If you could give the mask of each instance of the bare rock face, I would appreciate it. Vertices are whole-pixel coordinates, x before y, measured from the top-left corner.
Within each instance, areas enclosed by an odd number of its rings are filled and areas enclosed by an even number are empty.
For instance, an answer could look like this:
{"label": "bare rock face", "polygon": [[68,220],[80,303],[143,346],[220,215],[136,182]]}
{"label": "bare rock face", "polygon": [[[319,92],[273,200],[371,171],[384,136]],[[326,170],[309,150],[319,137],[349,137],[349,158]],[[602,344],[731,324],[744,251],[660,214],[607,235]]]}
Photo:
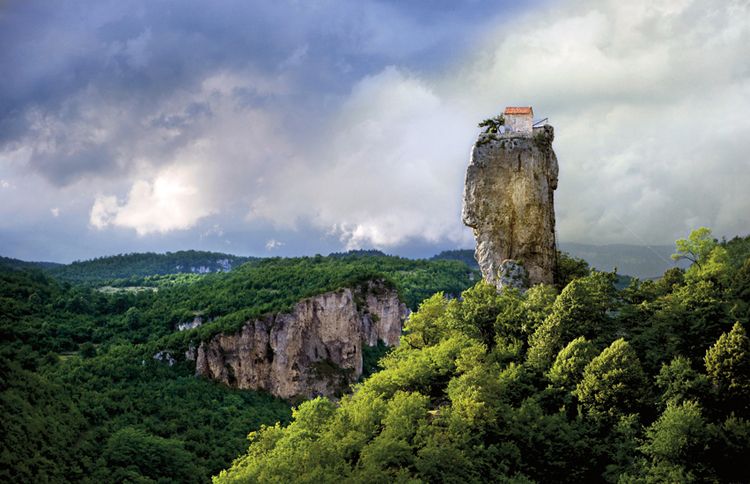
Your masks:
{"label": "bare rock face", "polygon": [[514,260],[509,259],[502,262],[498,274],[498,283],[500,287],[511,287],[523,291],[529,288],[528,274],[523,265]]}
{"label": "bare rock face", "polygon": [[517,133],[495,134],[481,133],[474,145],[466,175],[463,203],[463,222],[473,230],[476,241],[475,255],[485,280],[501,289],[500,270],[504,261],[511,259],[523,265],[528,273],[529,284],[552,283],[556,259],[555,232],[555,218],[553,194],[558,182],[558,163],[552,147],[554,132],[551,125],[533,129],[533,137]]}
{"label": "bare rock face", "polygon": [[196,374],[217,380],[234,387],[246,389],[260,389],[283,398],[338,395],[361,376],[363,363],[363,345],[375,346],[380,340],[388,346],[398,345],[407,308],[398,298],[396,291],[379,282],[371,282],[364,287],[330,292],[300,301],[291,312],[271,315],[246,323],[239,332],[231,334],[219,334],[198,347],[196,357]]}

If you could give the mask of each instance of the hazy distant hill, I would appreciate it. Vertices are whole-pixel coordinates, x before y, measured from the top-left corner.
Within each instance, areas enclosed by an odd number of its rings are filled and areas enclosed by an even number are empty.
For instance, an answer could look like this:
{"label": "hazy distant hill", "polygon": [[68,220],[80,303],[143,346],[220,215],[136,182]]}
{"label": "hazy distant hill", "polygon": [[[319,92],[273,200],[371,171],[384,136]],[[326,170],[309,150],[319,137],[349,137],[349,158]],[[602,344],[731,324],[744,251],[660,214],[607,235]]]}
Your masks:
{"label": "hazy distant hill", "polygon": [[470,249],[458,249],[456,250],[449,250],[443,251],[431,258],[431,260],[458,260],[463,262],[475,269],[479,270],[479,266],[474,256],[474,250]]}
{"label": "hazy distant hill", "polygon": [[0,266],[9,267],[15,269],[51,269],[57,267],[62,266],[62,264],[51,262],[31,262],[5,257],[0,256]]}
{"label": "hazy distant hill", "polygon": [[200,274],[216,272],[226,272],[254,258],[237,256],[223,253],[189,250],[161,254],[155,253],[141,253],[125,254],[103,257],[85,261],[77,261],[67,265],[61,265],[51,268],[50,273],[60,279],[78,282],[97,282],[109,280],[156,275],[183,273],[191,273]]}
{"label": "hazy distant hill", "polygon": [[[684,260],[677,264],[669,258],[675,250],[673,245],[643,246],[623,244],[600,245],[573,243],[560,243],[560,249],[574,257],[584,259],[592,267],[602,271],[610,271],[616,267],[618,274],[625,274],[643,279],[661,276],[667,269],[677,266],[685,268],[689,265]],[[444,251],[436,255],[431,259],[461,260],[473,267],[479,268],[474,258],[474,251],[470,249]]]}
{"label": "hazy distant hill", "polygon": [[592,267],[602,271],[610,271],[616,267],[618,273],[629,275],[643,279],[661,276],[667,269],[678,266],[685,268],[690,264],[685,261],[676,264],[670,257],[675,251],[674,245],[643,246],[623,244],[598,245],[564,242],[560,244],[560,249],[575,257],[581,258],[587,261]]}

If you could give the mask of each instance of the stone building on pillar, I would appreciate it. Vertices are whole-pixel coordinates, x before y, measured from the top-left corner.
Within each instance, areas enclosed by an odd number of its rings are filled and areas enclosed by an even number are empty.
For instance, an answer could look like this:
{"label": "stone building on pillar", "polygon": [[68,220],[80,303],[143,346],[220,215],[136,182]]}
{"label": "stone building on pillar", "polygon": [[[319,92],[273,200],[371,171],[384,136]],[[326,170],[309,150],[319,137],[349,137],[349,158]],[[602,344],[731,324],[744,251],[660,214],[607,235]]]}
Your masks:
{"label": "stone building on pillar", "polygon": [[533,111],[532,107],[506,107],[503,113],[505,124],[506,132],[515,133],[525,135],[532,136],[534,123],[533,118]]}

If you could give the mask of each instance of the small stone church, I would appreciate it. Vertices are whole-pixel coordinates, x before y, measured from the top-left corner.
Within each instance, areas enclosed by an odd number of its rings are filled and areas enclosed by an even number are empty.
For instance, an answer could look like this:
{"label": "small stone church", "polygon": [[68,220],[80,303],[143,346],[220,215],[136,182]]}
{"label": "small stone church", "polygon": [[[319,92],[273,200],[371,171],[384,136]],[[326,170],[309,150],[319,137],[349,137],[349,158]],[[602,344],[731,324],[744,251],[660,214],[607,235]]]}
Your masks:
{"label": "small stone church", "polygon": [[505,124],[506,132],[518,133],[531,136],[533,132],[533,111],[532,107],[506,107],[503,116],[505,120]]}

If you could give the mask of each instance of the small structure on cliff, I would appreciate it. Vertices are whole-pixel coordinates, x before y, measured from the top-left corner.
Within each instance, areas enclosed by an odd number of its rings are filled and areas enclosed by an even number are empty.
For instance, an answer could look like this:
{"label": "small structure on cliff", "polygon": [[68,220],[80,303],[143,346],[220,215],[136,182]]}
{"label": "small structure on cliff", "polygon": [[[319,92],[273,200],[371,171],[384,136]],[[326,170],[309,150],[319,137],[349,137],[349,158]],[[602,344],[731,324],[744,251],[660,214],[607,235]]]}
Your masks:
{"label": "small structure on cliff", "polygon": [[500,288],[510,285],[518,287],[518,283],[508,284],[510,274],[516,275],[513,280],[517,281],[523,278],[517,276],[523,272],[514,268],[521,264],[528,276],[527,284],[552,283],[556,260],[554,194],[558,181],[558,163],[552,147],[554,131],[552,126],[533,127],[533,108],[523,108],[507,108],[504,114],[507,130],[503,133],[481,132],[473,147],[466,174],[462,217],[465,224],[473,229],[476,242],[475,256],[485,280]]}
{"label": "small structure on cliff", "polygon": [[533,111],[532,107],[506,107],[503,115],[505,122],[506,129],[511,132],[531,136],[533,131]]}

